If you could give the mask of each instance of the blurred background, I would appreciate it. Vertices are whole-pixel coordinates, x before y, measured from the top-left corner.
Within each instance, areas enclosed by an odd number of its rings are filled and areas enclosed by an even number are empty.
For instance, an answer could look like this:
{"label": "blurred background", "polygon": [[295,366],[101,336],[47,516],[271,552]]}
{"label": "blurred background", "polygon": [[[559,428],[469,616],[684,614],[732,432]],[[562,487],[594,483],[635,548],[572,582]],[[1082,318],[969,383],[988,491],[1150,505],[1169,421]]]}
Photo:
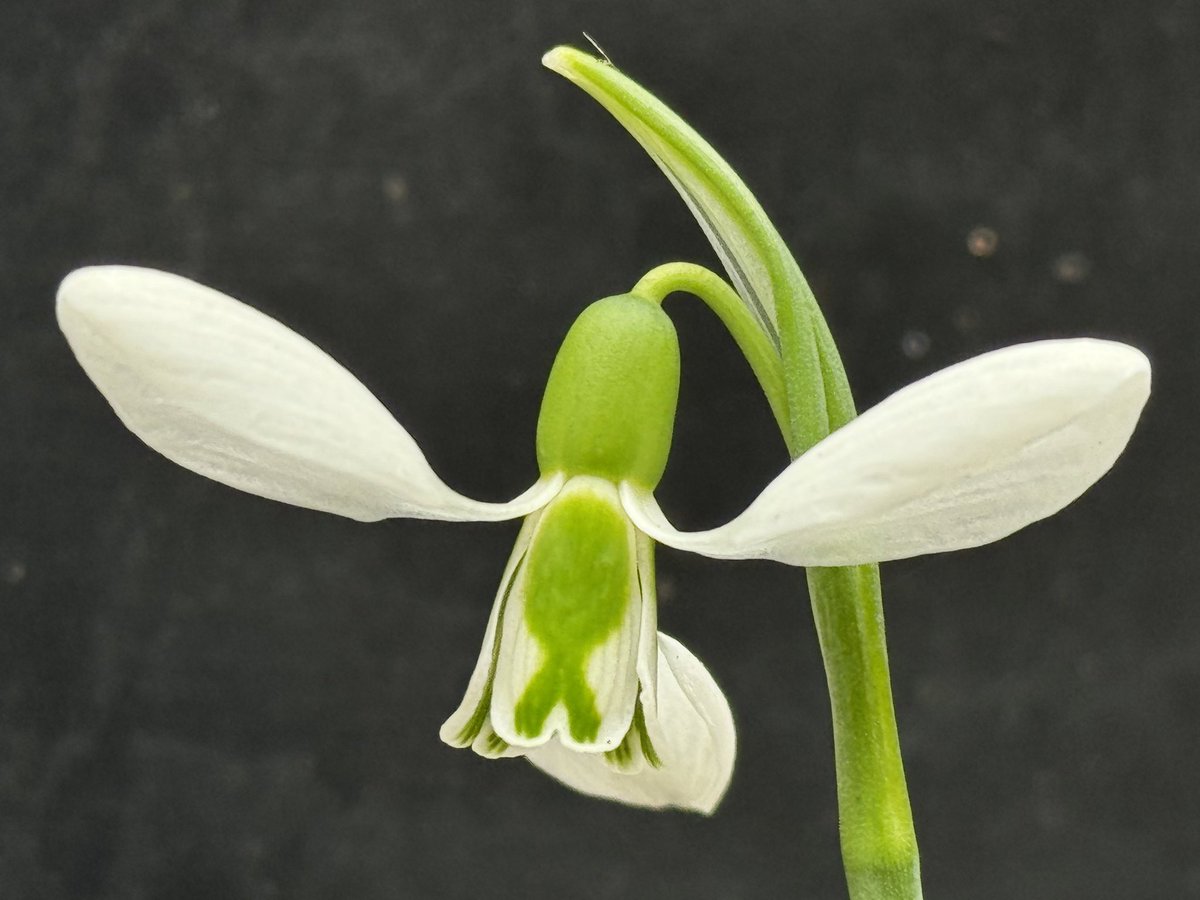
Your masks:
{"label": "blurred background", "polygon": [[[543,51],[591,32],[616,63],[670,103],[722,151],[771,213],[822,300],[862,408],[940,367],[1015,341],[1082,334],[1125,340],[1151,355],[1157,385],[1138,434],[1110,476],[1064,513],[989,548],[883,566],[895,694],[929,898],[1200,898],[1200,627],[1195,445],[1200,335],[1200,7],[1192,0],[750,0],[722,2],[183,0],[13,1],[0,8],[0,889],[5,898],[746,898],[843,896],[824,676],[800,572],[769,563],[721,563],[661,550],[661,627],[692,647],[727,691],[739,728],[739,767],[714,818],[628,809],[572,794],[520,761],[487,762],[439,743],[436,729],[461,699],[516,526],[394,521],[368,526],[243,495],[177,468],[127,433],[72,358],[53,320],[53,292],[66,271],[87,263],[132,262],[187,274],[267,310],[326,349],[363,379],[407,427],[450,485],[482,499],[508,499],[536,478],[533,437],[541,390],[559,340],[580,309],[669,259],[718,264],[679,198],[636,145],[585,95],[538,65]],[[681,409],[661,503],[680,526],[712,526],[736,514],[787,461],[764,402],[732,344],[702,306],[680,298],[669,304],[685,354]]]}

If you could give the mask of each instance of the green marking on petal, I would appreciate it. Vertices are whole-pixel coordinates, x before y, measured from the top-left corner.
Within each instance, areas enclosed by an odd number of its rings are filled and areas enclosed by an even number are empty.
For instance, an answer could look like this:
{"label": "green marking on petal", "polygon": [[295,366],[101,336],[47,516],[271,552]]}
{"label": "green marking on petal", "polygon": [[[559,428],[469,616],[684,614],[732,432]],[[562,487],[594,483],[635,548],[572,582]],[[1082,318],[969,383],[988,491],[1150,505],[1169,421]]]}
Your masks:
{"label": "green marking on petal", "polygon": [[641,751],[648,764],[655,769],[662,767],[662,762],[653,745],[646,725],[643,706],[639,697],[630,734],[636,733],[639,737]]}
{"label": "green marking on petal", "polygon": [[604,752],[604,759],[610,766],[620,771],[631,771],[634,766],[634,756],[628,733],[616,749]]}
{"label": "green marking on petal", "polygon": [[509,746],[505,741],[493,732],[486,738],[486,748],[489,753],[498,755],[503,753],[508,750]]}
{"label": "green marking on petal", "polygon": [[589,658],[620,626],[631,599],[631,558],[627,521],[623,513],[606,498],[586,490],[562,496],[547,509],[528,554],[524,595],[524,624],[542,651],[541,664],[514,707],[514,726],[518,734],[531,737],[540,733],[550,713],[561,703],[566,710],[571,738],[580,743],[595,741],[602,722],[595,695],[586,678]]}
{"label": "green marking on petal", "polygon": [[605,761],[614,768],[623,772],[633,772],[639,769],[641,759],[652,768],[661,768],[662,763],[654,748],[646,726],[643,704],[639,696],[636,704],[634,717],[629,730],[619,746],[613,750],[604,752]]}

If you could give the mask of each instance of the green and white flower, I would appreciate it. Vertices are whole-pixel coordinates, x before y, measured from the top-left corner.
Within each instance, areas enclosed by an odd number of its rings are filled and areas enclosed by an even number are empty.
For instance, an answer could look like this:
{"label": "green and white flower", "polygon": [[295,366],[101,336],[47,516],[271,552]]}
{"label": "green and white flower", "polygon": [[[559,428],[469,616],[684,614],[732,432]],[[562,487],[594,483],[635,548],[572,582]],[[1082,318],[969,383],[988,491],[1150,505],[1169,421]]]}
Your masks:
{"label": "green and white flower", "polygon": [[186,278],[146,269],[114,266],[82,269],[67,276],[58,294],[58,320],[80,363],[130,430],[157,451],[193,471],[254,494],[363,521],[396,517],[488,521],[526,517],[489,618],[480,657],[460,707],[442,727],[443,740],[488,756],[522,756],[574,789],[632,804],[712,812],[729,784],[735,752],[734,726],[726,700],[705,667],[678,642],[656,630],[654,542],[719,558],[769,558],[797,566],[842,566],[970,547],[994,541],[1069,504],[1111,467],[1130,435],[1149,392],[1149,365],[1141,352],[1119,343],[1086,339],[1037,342],[999,350],[948,368],[897,392],[793,461],[743,513],[719,529],[682,533],[669,524],[652,497],[669,455],[679,377],[679,354],[674,329],[658,304],[628,294],[591,305],[573,325],[553,366],[538,424],[537,449],[541,478],[509,503],[482,503],[455,493],[436,475],[411,437],[359,381],[320,349],[270,317]]}

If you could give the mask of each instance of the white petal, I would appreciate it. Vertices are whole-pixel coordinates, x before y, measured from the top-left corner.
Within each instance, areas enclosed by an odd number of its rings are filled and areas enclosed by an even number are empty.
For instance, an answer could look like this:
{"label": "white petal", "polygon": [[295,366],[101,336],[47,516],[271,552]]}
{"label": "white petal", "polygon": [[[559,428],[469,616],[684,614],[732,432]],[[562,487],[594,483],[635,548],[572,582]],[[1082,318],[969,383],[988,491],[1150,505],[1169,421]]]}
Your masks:
{"label": "white petal", "polygon": [[585,794],[654,809],[673,807],[712,814],[730,783],[736,751],[736,734],[728,702],[705,667],[679,642],[664,634],[658,633],[659,673],[657,715],[651,715],[646,706],[646,727],[662,765],[658,769],[647,766],[633,774],[620,773],[604,762],[603,754],[572,752],[553,741],[527,752],[530,762],[566,785]]}
{"label": "white petal", "polygon": [[1150,391],[1150,364],[1139,350],[1114,342],[1080,339],[1024,344],[989,353],[941,371],[894,394],[795,460],[738,518],[710,532],[682,533],[671,528],[648,493],[623,484],[621,498],[638,528],[670,546],[720,558],[766,557],[794,565],[836,566],[887,560],[977,546],[1003,537],[1068,505],[1104,474],[1125,447]]}
{"label": "white petal", "polygon": [[324,352],[272,318],[221,293],[172,274],[135,267],[109,266],[80,269],[68,275],[58,291],[58,321],[80,363],[124,423],[149,446],[181,465],[220,482],[265,497],[366,521],[398,516],[458,520],[497,520],[519,517],[547,502],[559,484],[545,481],[508,504],[481,503],[462,496],[445,485],[431,469],[414,441],[363,384]]}

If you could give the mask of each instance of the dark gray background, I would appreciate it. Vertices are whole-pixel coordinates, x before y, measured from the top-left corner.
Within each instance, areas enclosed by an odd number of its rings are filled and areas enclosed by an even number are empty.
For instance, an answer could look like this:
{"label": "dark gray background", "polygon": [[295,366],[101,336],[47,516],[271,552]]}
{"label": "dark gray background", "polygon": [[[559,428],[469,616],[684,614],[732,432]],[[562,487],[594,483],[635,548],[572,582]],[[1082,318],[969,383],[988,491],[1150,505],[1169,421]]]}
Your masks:
{"label": "dark gray background", "polygon": [[[73,266],[128,261],[186,273],[266,309],[332,352],[378,392],[453,486],[482,498],[507,499],[534,479],[533,433],[541,388],[561,334],[588,301],[626,288],[659,261],[714,258],[667,182],[589,98],[538,65],[542,51],[591,30],[618,63],[676,107],[725,153],[770,211],[819,292],[863,407],[945,364],[1021,339],[1087,334],[1131,341],[1152,356],[1158,380],[1142,426],[1113,473],[1070,510],[993,547],[883,567],[897,703],[929,898],[1200,898],[1200,652],[1195,471],[1200,283],[1200,7],[1192,0],[661,2],[148,0],[15,3],[0,10],[0,463],[0,895],[6,898],[835,898],[842,895],[824,678],[799,573],[774,564],[723,563],[661,552],[662,627],[694,648],[728,692],[739,726],[740,756],[730,793],[714,819],[636,811],[573,795],[521,762],[490,763],[440,745],[435,732],[462,695],[515,526],[395,522],[366,526],[241,495],[172,466],[129,436],[73,361],[53,322],[53,289]],[[720,327],[696,304],[673,302],[685,356],[682,405],[662,503],[682,525],[715,524],[737,512],[785,461],[764,404]],[[969,234],[982,226],[999,237],[990,257],[969,253]]]}

